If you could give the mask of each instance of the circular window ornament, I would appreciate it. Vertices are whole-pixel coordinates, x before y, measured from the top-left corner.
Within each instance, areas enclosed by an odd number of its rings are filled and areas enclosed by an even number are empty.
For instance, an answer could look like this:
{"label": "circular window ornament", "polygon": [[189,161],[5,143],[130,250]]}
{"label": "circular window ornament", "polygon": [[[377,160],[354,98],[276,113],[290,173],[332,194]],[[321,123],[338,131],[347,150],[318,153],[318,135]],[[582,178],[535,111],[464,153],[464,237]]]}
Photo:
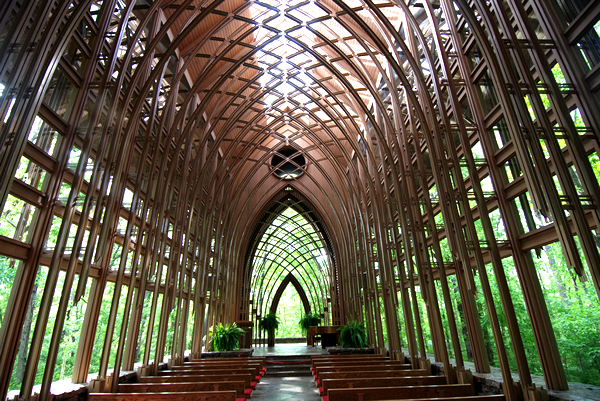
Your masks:
{"label": "circular window ornament", "polygon": [[306,161],[304,157],[300,151],[292,147],[284,147],[275,152],[271,160],[271,165],[273,173],[280,178],[288,180],[297,178],[305,171]]}

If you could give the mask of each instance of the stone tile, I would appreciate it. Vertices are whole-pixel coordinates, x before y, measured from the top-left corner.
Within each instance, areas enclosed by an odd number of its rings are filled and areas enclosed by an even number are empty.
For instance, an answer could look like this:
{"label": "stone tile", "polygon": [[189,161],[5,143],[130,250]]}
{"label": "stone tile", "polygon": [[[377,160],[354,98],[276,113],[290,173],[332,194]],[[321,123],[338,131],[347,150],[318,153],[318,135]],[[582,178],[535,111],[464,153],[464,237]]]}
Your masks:
{"label": "stone tile", "polygon": [[320,347],[321,346],[315,347],[309,346],[305,344],[295,344],[277,344],[273,347],[261,346],[254,346],[253,356],[262,356],[293,355],[323,355],[327,354],[327,350]]}
{"label": "stone tile", "polygon": [[320,397],[313,378],[309,376],[293,377],[271,377],[265,376],[257,386],[250,399],[256,400],[275,401],[292,401],[296,400],[305,401],[320,401]]}
{"label": "stone tile", "polygon": [[[272,367],[268,367],[267,372],[258,385],[252,395],[251,400],[272,401],[321,401],[314,379],[310,374],[309,366],[298,367],[298,369],[308,369],[308,375],[298,375],[293,372],[288,376],[285,375],[281,376],[269,375],[269,369],[275,370]],[[318,355],[325,354],[328,352],[320,347],[314,348],[305,344],[277,344],[273,347],[254,347],[254,351],[253,356],[264,356],[277,361],[277,356],[281,356],[284,362],[288,356],[306,356],[309,360],[311,355]]]}

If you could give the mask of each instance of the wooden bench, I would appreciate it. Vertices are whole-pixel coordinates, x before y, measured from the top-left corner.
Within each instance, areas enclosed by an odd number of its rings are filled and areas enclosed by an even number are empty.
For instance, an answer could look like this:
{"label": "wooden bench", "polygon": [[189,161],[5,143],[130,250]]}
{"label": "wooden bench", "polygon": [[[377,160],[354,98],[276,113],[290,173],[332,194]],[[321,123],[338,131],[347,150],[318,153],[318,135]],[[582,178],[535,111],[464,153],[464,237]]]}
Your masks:
{"label": "wooden bench", "polygon": [[357,355],[352,354],[348,355],[319,355],[311,356],[311,361],[315,362],[319,361],[336,360],[341,360],[364,359],[389,359],[389,357],[379,354],[371,354]]}
{"label": "wooden bench", "polygon": [[505,396],[502,394],[494,395],[482,395],[466,396],[454,397],[434,398],[406,399],[402,401],[505,401]]}
{"label": "wooden bench", "polygon": [[398,400],[426,398],[438,398],[455,397],[474,396],[475,394],[473,386],[469,384],[454,384],[450,385],[438,385],[379,387],[347,388],[329,389],[326,396],[323,397],[323,401],[350,401],[355,400],[359,401],[382,400]]}
{"label": "wooden bench", "polygon": [[382,355],[376,354],[378,355],[363,355],[365,356],[360,355],[356,356],[352,355],[345,356],[323,357],[311,357],[311,366],[315,366],[317,365],[324,364],[332,362],[355,361],[384,360],[389,360],[389,358]]}
{"label": "wooden bench", "polygon": [[206,362],[187,362],[182,365],[172,366],[171,369],[178,368],[185,368],[183,367],[192,368],[209,368],[217,366],[257,366],[261,368],[265,365],[258,361],[251,361],[243,360],[234,362],[230,361],[210,362],[204,363]]}
{"label": "wooden bench", "polygon": [[189,362],[208,361],[218,361],[237,360],[260,360],[265,361],[267,357],[261,356],[251,356],[247,357],[243,356],[239,356],[235,357],[226,357],[210,358],[202,357],[204,358],[194,359],[190,359]]}
{"label": "wooden bench", "polygon": [[217,391],[199,392],[188,392],[184,393],[178,392],[150,393],[92,393],[88,395],[88,400],[93,401],[236,401],[236,391]]}
{"label": "wooden bench", "polygon": [[198,361],[186,362],[182,365],[178,366],[172,366],[171,369],[178,367],[206,367],[208,368],[216,366],[238,366],[257,365],[260,369],[264,369],[265,361],[259,360],[239,359],[241,360],[234,360],[212,361],[214,360],[206,361]]}
{"label": "wooden bench", "polygon": [[384,370],[402,370],[411,371],[412,369],[410,365],[404,364],[378,364],[374,365],[355,365],[333,366],[320,366],[315,368],[315,378],[319,380],[321,379],[320,377],[320,373],[331,372],[360,371],[361,372],[365,371]]}
{"label": "wooden bench", "polygon": [[[213,368],[217,366],[223,366],[227,367],[234,366],[238,366],[259,365],[259,371],[264,374],[266,370],[265,366],[265,359],[263,358],[249,359],[251,358],[230,358],[232,359],[216,360],[198,360],[194,361],[186,362],[181,366],[183,368],[188,367],[193,368],[200,367]],[[171,369],[179,368],[180,366],[173,366]]]}
{"label": "wooden bench", "polygon": [[164,376],[146,376],[138,378],[140,383],[167,383],[190,382],[208,382],[239,381],[243,382],[246,389],[253,389],[254,377],[250,374],[242,374],[220,375],[208,375],[198,374],[196,375]]}
{"label": "wooden bench", "polygon": [[354,360],[350,361],[338,361],[319,364],[315,365],[315,369],[320,367],[331,366],[346,366],[369,365],[403,365],[408,367],[405,369],[410,369],[411,365],[406,363],[402,361],[382,360],[367,360],[369,361],[361,360]]}
{"label": "wooden bench", "polygon": [[342,356],[311,357],[311,371],[315,374],[315,368],[318,366],[335,365],[339,363],[344,363],[353,362],[357,364],[369,364],[372,362],[385,362],[390,361],[390,359],[381,355],[360,355],[356,356],[350,355],[346,355]]}
{"label": "wooden bench", "polygon": [[363,371],[353,371],[331,372],[325,372],[321,373],[321,377],[324,381],[324,379],[357,378],[388,377],[400,377],[423,376],[427,375],[427,369],[416,369],[412,370],[385,370]]}
{"label": "wooden bench", "polygon": [[220,391],[236,391],[236,401],[244,401],[251,396],[252,389],[245,389],[245,383],[241,381],[237,382],[233,381],[214,381],[212,382],[185,382],[163,383],[135,383],[119,384],[118,389],[119,393],[149,393],[172,392],[197,392]]}
{"label": "wooden bench", "polygon": [[377,362],[379,361],[364,362],[362,363],[354,361],[349,363],[333,364],[319,365],[315,367],[315,372],[323,371],[329,369],[361,369],[364,367],[384,367],[384,369],[391,368],[397,370],[411,370],[412,366],[409,364],[401,363],[398,361],[385,361]]}
{"label": "wooden bench", "polygon": [[261,367],[259,363],[243,363],[241,364],[211,364],[210,366],[200,365],[194,365],[172,366],[170,370],[173,371],[197,371],[195,372],[204,371],[208,372],[224,370],[241,369],[253,369],[254,375],[258,376],[257,381],[264,372]]}
{"label": "wooden bench", "polygon": [[251,357],[247,358],[243,357],[238,358],[222,358],[200,359],[196,359],[185,362],[187,364],[195,364],[204,363],[208,364],[212,363],[231,362],[237,363],[245,361],[249,361],[261,363],[263,366],[266,360],[266,357]]}
{"label": "wooden bench", "polygon": [[224,377],[234,375],[245,375],[250,376],[251,388],[255,388],[261,377],[258,374],[257,376],[254,368],[233,368],[229,369],[219,369],[197,370],[169,370],[159,371],[159,376],[191,376],[204,375],[219,376]]}
{"label": "wooden bench", "polygon": [[345,378],[329,379],[323,378],[319,388],[321,395],[327,394],[328,389],[339,388],[377,387],[396,387],[405,386],[428,385],[440,385],[447,384],[445,376],[419,376],[397,377],[387,377],[382,376],[367,378],[363,377],[357,378]]}
{"label": "wooden bench", "polygon": [[209,368],[215,366],[249,366],[247,365],[263,367],[260,362],[249,361],[231,362],[227,361],[223,362],[213,363],[215,362],[207,363],[200,362],[196,363],[195,362],[189,363],[185,363],[182,365],[174,365],[169,369],[182,368]]}
{"label": "wooden bench", "polygon": [[251,374],[255,377],[257,376],[257,372],[255,367],[234,367],[226,368],[218,367],[220,368],[202,369],[188,369],[164,370],[158,372],[160,376],[188,375],[202,374],[203,371],[205,375],[206,374],[216,375],[220,374],[222,375],[237,374]]}

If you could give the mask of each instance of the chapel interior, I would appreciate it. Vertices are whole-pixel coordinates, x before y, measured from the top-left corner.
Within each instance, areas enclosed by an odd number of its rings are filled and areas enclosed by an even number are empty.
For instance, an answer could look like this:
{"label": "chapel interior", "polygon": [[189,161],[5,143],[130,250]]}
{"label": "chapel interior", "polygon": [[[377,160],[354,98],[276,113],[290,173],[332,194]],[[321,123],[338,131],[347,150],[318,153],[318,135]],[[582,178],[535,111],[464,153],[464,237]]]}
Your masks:
{"label": "chapel interior", "polygon": [[[544,399],[549,391],[568,391],[572,382],[600,386],[600,2],[581,0],[9,0],[0,2],[0,397],[47,400],[53,382],[87,383],[170,360],[174,364],[208,349],[212,326],[236,322],[250,329],[250,347],[266,346],[259,319],[281,309],[283,293],[296,291],[299,311],[317,313],[328,327],[364,321],[370,347],[393,360],[408,359],[415,367],[437,362],[452,377],[499,370],[507,400]],[[534,385],[535,377],[543,378],[544,388]]]}

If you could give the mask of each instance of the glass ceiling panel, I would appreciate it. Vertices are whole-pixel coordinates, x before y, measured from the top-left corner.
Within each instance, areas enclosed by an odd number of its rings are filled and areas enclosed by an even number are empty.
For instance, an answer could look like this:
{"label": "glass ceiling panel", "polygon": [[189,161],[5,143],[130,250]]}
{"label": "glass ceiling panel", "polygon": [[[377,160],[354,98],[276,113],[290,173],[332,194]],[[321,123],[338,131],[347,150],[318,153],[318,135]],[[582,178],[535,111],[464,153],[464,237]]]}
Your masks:
{"label": "glass ceiling panel", "polygon": [[[364,53],[364,50],[358,42],[344,39],[351,37],[350,33],[325,10],[322,2],[312,1],[285,0],[256,3],[249,7],[250,18],[258,22],[260,26],[255,34],[255,42],[259,44],[276,36],[275,40],[261,48],[256,54],[255,63],[264,70],[259,80],[262,88],[267,92],[264,98],[265,108],[269,108],[281,98],[292,99],[299,104],[307,106],[312,100],[297,88],[307,88],[313,85],[318,88],[320,80],[331,76],[328,71],[321,71],[316,76],[314,68],[321,63],[312,55],[288,37],[293,38],[326,59],[337,57],[316,33],[338,44],[343,51],[351,57]],[[364,90],[364,84],[353,78],[351,84],[355,89]],[[343,73],[349,73],[342,66],[335,65]],[[329,81],[328,85],[338,85],[333,81]],[[346,105],[351,112],[354,108]],[[317,95],[325,95],[320,90]]]}

